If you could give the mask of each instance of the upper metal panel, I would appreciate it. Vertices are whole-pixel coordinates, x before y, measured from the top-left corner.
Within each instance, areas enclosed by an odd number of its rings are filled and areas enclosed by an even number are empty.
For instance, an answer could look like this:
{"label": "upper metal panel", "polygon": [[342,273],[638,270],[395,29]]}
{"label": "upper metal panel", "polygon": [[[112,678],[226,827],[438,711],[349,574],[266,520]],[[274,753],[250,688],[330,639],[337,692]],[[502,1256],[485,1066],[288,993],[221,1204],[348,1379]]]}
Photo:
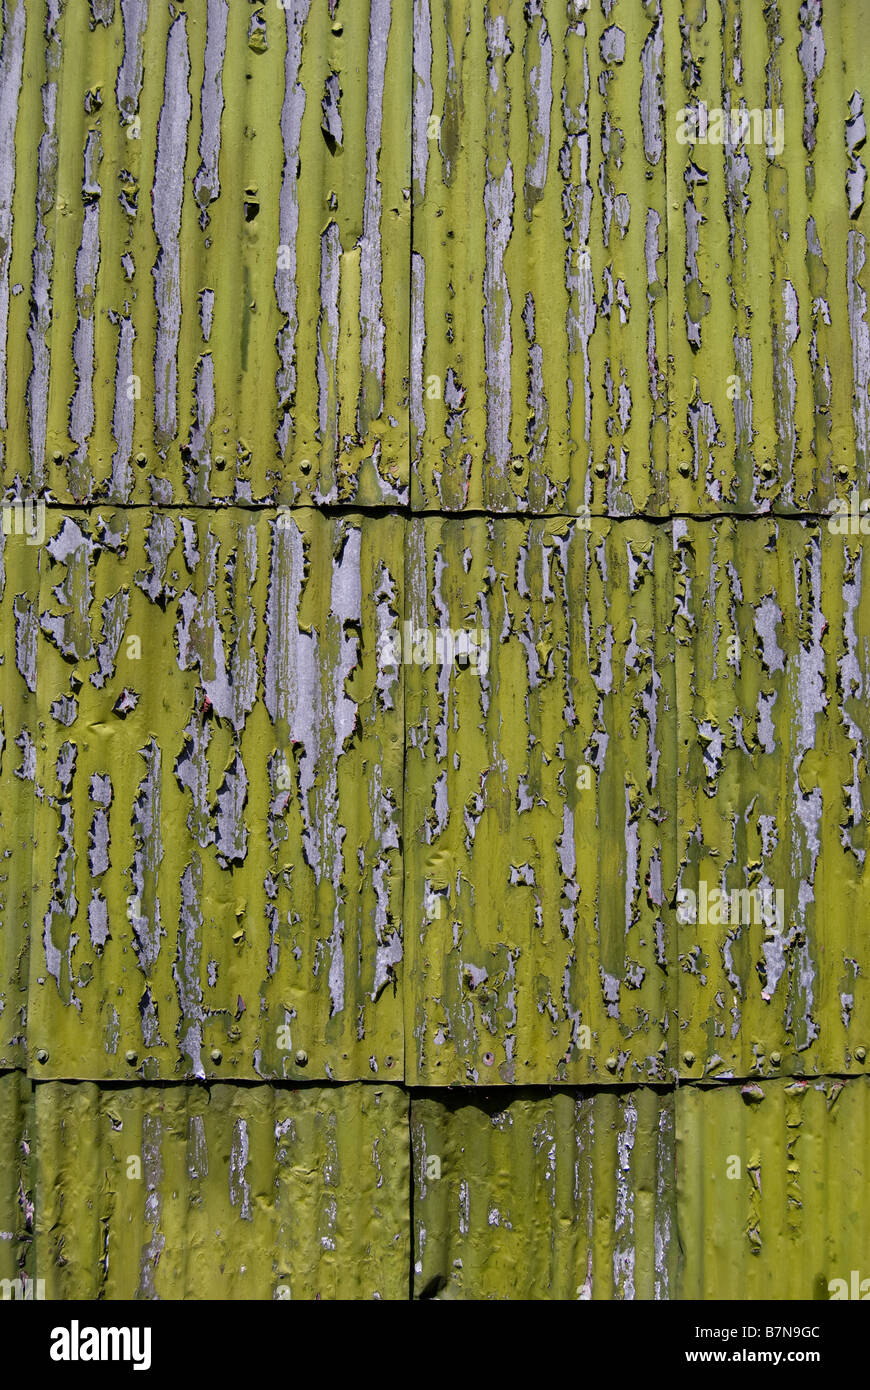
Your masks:
{"label": "upper metal panel", "polygon": [[411,39],[409,6],[391,0],[296,0],[282,7],[212,0],[176,5],[160,0],[112,0],[99,6],[10,0],[3,8],[0,210],[0,432],[2,480],[73,502],[346,501],[394,503],[407,495]]}
{"label": "upper metal panel", "polygon": [[866,103],[870,94],[870,52],[866,39],[866,8],[860,3],[761,4],[730,0],[715,4],[678,0],[664,7],[668,225],[669,386],[671,419],[669,442],[671,506],[681,512],[817,511],[855,485],[866,491],[870,479],[870,327],[867,315]]}
{"label": "upper metal panel", "polygon": [[581,0],[454,0],[445,4],[414,0],[414,205],[412,281],[411,494],[414,508],[575,511],[581,502],[618,514],[666,508],[666,194],[664,148],[662,20],[659,4],[589,6]]}

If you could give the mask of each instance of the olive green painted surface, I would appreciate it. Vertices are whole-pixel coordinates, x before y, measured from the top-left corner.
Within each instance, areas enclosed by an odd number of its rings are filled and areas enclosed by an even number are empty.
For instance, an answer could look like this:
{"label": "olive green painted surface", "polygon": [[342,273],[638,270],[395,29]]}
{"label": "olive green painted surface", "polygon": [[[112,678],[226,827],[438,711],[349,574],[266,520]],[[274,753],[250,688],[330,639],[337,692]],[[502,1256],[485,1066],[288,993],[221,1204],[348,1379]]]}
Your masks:
{"label": "olive green painted surface", "polygon": [[867,1279],[868,1079],[821,1077],[812,1081],[772,1080],[714,1086],[681,1085],[675,1092],[635,1089],[477,1092],[473,1096],[427,1091],[412,1097],[415,1184],[413,1254],[417,1298],[648,1299],[823,1299],[847,1295],[835,1280]]}
{"label": "olive green painted surface", "polygon": [[[0,550],[0,1067],[28,1068],[0,1076],[0,1277],[45,1277],[54,1296],[407,1297],[410,1267],[424,1296],[818,1297],[862,1267],[866,1078],[870,1025],[866,949],[867,696],[870,665],[862,534],[832,531],[817,514],[855,486],[855,509],[870,486],[864,105],[870,73],[863,6],[687,0],[295,0],[287,9],[237,0],[5,0],[0,9],[0,491],[48,501],[38,539],[4,514]],[[680,922],[678,895],[701,883],[733,893],[783,892],[783,920]],[[486,635],[486,668],[415,652],[416,629]],[[772,113],[768,138],[716,139],[718,110]],[[709,111],[708,139],[680,139],[686,107]],[[410,1105],[417,1175],[413,1198],[407,1161]]]}
{"label": "olive green painted surface", "polygon": [[675,1003],[676,977],[662,908],[675,871],[674,657],[655,613],[670,611],[672,586],[667,533],[644,523],[537,521],[431,518],[410,523],[406,578],[408,620],[414,628],[487,629],[490,637],[488,660],[470,668],[409,664],[406,679],[406,1076],[418,1084],[667,1079],[669,1011]]}
{"label": "olive green painted surface", "polygon": [[[18,1153],[31,1149],[22,1171],[27,1177],[19,1213],[10,1210],[8,1190],[16,1165],[5,1165],[1,1217],[24,1231],[22,1210],[33,1206],[33,1240],[17,1239],[30,1277],[45,1281],[46,1299],[219,1299],[403,1298],[408,1294],[409,1213],[408,1101],[401,1088],[357,1084],[345,1087],[125,1086],[102,1090],[93,1083],[48,1083],[35,1086],[35,1097],[26,1102],[29,1083],[16,1073],[0,1079],[0,1116],[19,1122]],[[13,1243],[0,1239],[3,1277],[17,1277],[17,1266],[8,1256]]]}
{"label": "olive green painted surface", "polygon": [[401,592],[402,534],[400,521],[251,510],[108,510],[47,516],[48,536],[40,554],[39,650],[40,738],[28,1041],[30,1066],[43,1078],[354,1078],[402,1075],[401,912],[402,689],[396,670],[379,670],[376,621],[388,629]]}
{"label": "olive green painted surface", "polygon": [[33,1083],[20,1072],[0,1074],[0,1279],[43,1280],[46,1298],[407,1298],[410,1257],[416,1297],[570,1299],[831,1298],[836,1280],[866,1279],[867,1078],[766,1079],[747,1083],[667,1088],[441,1091],[406,1092],[401,1086],[122,1086],[103,1090],[91,1083]]}
{"label": "olive green painted surface", "polygon": [[4,534],[0,527],[0,617],[3,639],[0,649],[0,1067],[25,1064],[25,1034],[32,893],[35,786],[39,725],[36,688],[36,668],[38,621],[38,551],[25,534]]}
{"label": "olive green painted surface", "polygon": [[522,1087],[506,1092],[483,1092],[467,1099],[452,1092],[426,1092],[412,1097],[415,1186],[413,1252],[416,1297],[426,1298],[599,1299],[674,1298],[680,1258],[674,1184],[674,1095],[648,1088],[538,1092]]}
{"label": "olive green painted surface", "polygon": [[582,503],[617,514],[667,510],[667,313],[665,295],[667,235],[661,4],[590,6],[577,0],[494,0],[485,6],[472,0],[415,0],[411,425],[413,506],[573,512]]}
{"label": "olive green painted surface", "polygon": [[687,1299],[818,1299],[866,1297],[870,1284],[864,1282],[864,1292],[846,1292],[831,1282],[843,1279],[850,1290],[870,1278],[870,1224],[866,1200],[870,1175],[870,1083],[866,1077],[847,1079],[825,1077],[810,1081],[767,1081],[705,1089],[683,1085],[676,1094],[676,1173],[680,1238],[685,1257],[678,1296]]}
{"label": "olive green painted surface", "polygon": [[93,23],[85,3],[7,0],[2,51],[9,115],[0,132],[7,164],[0,178],[0,341],[8,345],[5,376],[0,379],[0,432],[4,484],[17,478],[64,501],[161,502],[352,500],[373,505],[397,501],[407,495],[411,44],[410,5],[382,0],[354,0],[337,10],[325,0],[301,0],[284,8],[218,0],[108,0]]}
{"label": "olive green painted surface", "polygon": [[[678,511],[820,510],[855,485],[866,491],[870,461],[870,337],[867,320],[865,104],[870,93],[867,11],[863,3],[772,4],[676,0],[664,7],[668,225],[669,466],[671,507]],[[706,139],[686,138],[685,110],[696,111],[707,108]],[[747,134],[723,141],[722,110],[735,119],[753,112]],[[736,131],[726,115],[728,137]]]}
{"label": "olive green painted surface", "polygon": [[22,1070],[0,1073],[0,1279],[21,1279],[25,1281],[21,1291],[26,1293],[26,1282],[34,1279],[34,1199],[35,1181],[33,1144],[34,1140],[34,1087]]}
{"label": "olive green painted surface", "polygon": [[[679,886],[697,894],[702,880],[708,887],[708,923],[674,923],[679,966],[679,1065],[684,1076],[865,1071],[870,1040],[867,837],[870,650],[870,576],[864,537],[833,534],[825,524],[778,520],[674,522],[679,773]],[[731,912],[732,893],[770,889],[768,911],[739,899]],[[717,889],[728,893],[728,915],[720,922],[710,895]],[[781,920],[771,909],[780,891]]]}

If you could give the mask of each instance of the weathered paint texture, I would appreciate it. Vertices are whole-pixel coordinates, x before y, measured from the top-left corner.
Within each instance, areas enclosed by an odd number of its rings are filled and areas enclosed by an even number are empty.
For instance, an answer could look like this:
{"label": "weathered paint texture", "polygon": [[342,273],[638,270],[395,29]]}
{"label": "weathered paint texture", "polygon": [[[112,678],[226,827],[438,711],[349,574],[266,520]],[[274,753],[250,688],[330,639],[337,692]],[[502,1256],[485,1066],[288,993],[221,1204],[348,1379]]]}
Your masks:
{"label": "weathered paint texture", "polygon": [[472,1099],[452,1092],[420,1092],[411,1099],[415,1190],[413,1243],[415,1294],[421,1298],[665,1299],[674,1297],[680,1255],[674,1185],[674,1094],[649,1088],[542,1092],[520,1087],[505,1091],[476,1093]]}
{"label": "weathered paint texture", "polygon": [[496,511],[575,512],[581,502],[616,515],[667,508],[667,421],[666,197],[661,4],[588,6],[580,0],[494,0],[484,6],[472,0],[415,0],[411,414],[411,494],[414,507],[484,507]]}
{"label": "weathered paint texture", "polygon": [[408,618],[414,628],[484,629],[489,638],[487,666],[410,665],[406,685],[406,1075],[421,1084],[668,1079],[668,1030],[677,996],[673,936],[664,913],[675,871],[674,652],[655,615],[671,611],[672,573],[664,530],[639,522],[595,522],[586,530],[571,520],[428,519],[410,525],[406,572]]}
{"label": "weathered paint texture", "polygon": [[412,69],[410,7],[405,0],[299,0],[252,9],[244,0],[205,0],[175,6],[160,0],[112,0],[93,23],[84,2],[5,0],[3,8],[0,205],[0,478],[76,504],[90,501],[179,503],[352,500],[369,504],[394,504],[408,497],[408,286],[411,214],[409,108]]}
{"label": "weathered paint texture", "polygon": [[[124,1086],[104,1090],[89,1082],[31,1084],[13,1072],[0,1079],[0,1142],[6,1180],[0,1202],[0,1278],[44,1278],[46,1299],[223,1299],[400,1298],[407,1295],[410,1230],[407,1199],[409,1175],[407,1098],[399,1087],[355,1085],[334,1087]],[[14,1182],[18,1200],[8,1200]]]}
{"label": "weathered paint texture", "polygon": [[[486,1297],[827,1297],[829,1281],[864,1267],[868,1060],[868,784],[870,413],[865,113],[870,67],[861,0],[643,0],[195,0],[0,0],[0,1277],[45,1278],[52,1297]],[[827,525],[835,499],[853,507],[851,523]]]}
{"label": "weathered paint texture", "polygon": [[834,1281],[868,1280],[868,1078],[821,1077],[811,1081],[778,1080],[710,1086],[681,1085],[675,1092],[645,1088],[537,1091],[419,1092],[411,1098],[415,1189],[413,1248],[415,1292],[421,1298],[646,1299],[830,1299]]}
{"label": "weathered paint texture", "polygon": [[[109,510],[49,514],[45,545],[38,550],[40,597],[34,620],[40,690],[56,696],[43,706],[36,773],[36,841],[44,850],[34,868],[29,1016],[30,1061],[42,1077],[142,1078],[298,1076],[340,1079],[402,1075],[402,1004],[396,989],[401,958],[402,689],[396,672],[382,671],[368,606],[375,597],[385,628],[399,599],[402,563],[401,522],[392,516],[379,525],[348,512],[334,520],[312,512]],[[8,1008],[16,1008],[13,972]]]}
{"label": "weathered paint texture", "polygon": [[[870,94],[866,7],[860,3],[755,4],[734,0],[686,0],[663,7],[667,108],[669,469],[671,505],[677,511],[818,511],[856,485],[866,492],[870,465],[870,339],[867,310],[864,104]],[[680,112],[698,113],[703,104],[708,120],[683,124],[684,144],[677,140]]]}
{"label": "weathered paint texture", "polygon": [[[870,1032],[870,951],[865,926],[867,910],[868,741],[870,737],[870,554],[865,537],[833,534],[825,524],[778,519],[674,522],[679,774],[678,885],[697,893],[701,881],[728,894],[730,919],[675,923],[679,977],[680,1066],[683,1077],[866,1071]],[[731,894],[748,890],[781,892],[780,914],[753,909],[736,922],[730,912]]]}

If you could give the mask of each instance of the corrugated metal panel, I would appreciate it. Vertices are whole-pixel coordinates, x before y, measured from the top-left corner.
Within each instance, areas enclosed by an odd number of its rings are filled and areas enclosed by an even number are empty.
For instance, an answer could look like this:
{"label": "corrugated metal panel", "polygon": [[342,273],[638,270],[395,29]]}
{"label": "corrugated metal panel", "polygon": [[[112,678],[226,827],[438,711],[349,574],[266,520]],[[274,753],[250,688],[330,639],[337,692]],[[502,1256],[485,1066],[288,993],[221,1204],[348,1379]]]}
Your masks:
{"label": "corrugated metal panel", "polygon": [[[863,929],[867,899],[867,750],[870,745],[870,613],[866,547],[861,536],[841,536],[816,523],[746,519],[675,523],[677,578],[677,682],[680,717],[679,838],[680,886],[697,894],[696,921],[674,925],[680,964],[680,1064],[684,1075],[846,1072],[866,1069],[870,1034],[870,958]],[[768,891],[768,901],[731,899],[732,892]],[[707,921],[701,923],[701,883],[708,885]],[[719,890],[729,894],[724,915],[712,895]]]}
{"label": "corrugated metal panel", "polygon": [[144,1078],[292,1076],[341,1079],[402,1074],[402,1004],[397,992],[401,947],[402,690],[398,671],[379,667],[378,627],[390,628],[401,600],[402,522],[286,512],[137,510],[50,514],[41,563],[39,682],[42,721],[28,1056],[39,1077]]}
{"label": "corrugated metal panel", "polygon": [[6,374],[0,381],[3,482],[18,478],[63,500],[182,502],[321,499],[391,502],[407,495],[411,36],[409,6],[384,0],[297,0],[283,8],[213,0],[187,7],[137,0],[102,0],[90,8],[48,0],[7,0],[4,10],[0,201],[0,344],[6,347]]}
{"label": "corrugated metal panel", "polygon": [[36,678],[39,573],[37,555],[38,511],[21,509],[8,511],[9,533],[0,524],[0,630],[4,636],[0,656],[0,1067],[26,1064],[24,1044],[30,937],[33,839],[37,750],[40,738]]}
{"label": "corrugated metal panel", "polygon": [[672,507],[680,511],[820,509],[855,483],[865,487],[870,463],[870,341],[866,310],[867,210],[864,205],[864,104],[870,91],[865,5],[858,3],[747,4],[737,0],[685,0],[664,7],[667,121],[669,372],[672,427],[669,439]]}
{"label": "corrugated metal panel", "polygon": [[21,1070],[0,1074],[0,1279],[22,1280],[20,1292],[26,1293],[28,1282],[34,1278],[34,1223],[33,1086]]}
{"label": "corrugated metal panel", "polygon": [[867,1223],[868,1079],[824,1078],[809,1082],[784,1080],[710,1087],[680,1086],[676,1093],[648,1088],[543,1092],[522,1088],[474,1095],[428,1092],[413,1096],[415,1294],[423,1298],[734,1299],[829,1299],[837,1290],[830,1281],[870,1278]]}
{"label": "corrugated metal panel", "polygon": [[870,1142],[870,1085],[867,1078],[838,1079],[828,1077],[808,1082],[767,1080],[743,1087],[728,1085],[709,1090],[686,1086],[678,1089],[676,1110],[679,1231],[685,1257],[679,1296],[689,1299],[828,1299],[844,1292],[831,1284],[842,1279],[851,1290],[855,1270],[859,1281],[870,1279],[870,1225],[867,1207]]}
{"label": "corrugated metal panel", "polygon": [[[17,1212],[9,1214],[8,1179],[1,1207],[4,1231],[12,1220],[21,1233],[24,1207],[35,1206],[35,1236],[28,1260],[30,1276],[43,1281],[47,1299],[192,1298],[403,1298],[408,1292],[409,1220],[408,1101],[401,1088],[356,1084],[345,1087],[127,1086],[102,1089],[91,1083],[39,1083],[25,1117],[20,1101],[29,1084],[15,1074],[0,1080],[1,1136],[16,1118],[31,1149],[31,1188]],[[11,1268],[7,1240],[0,1240],[4,1271]]]}
{"label": "corrugated metal panel", "polygon": [[[50,1297],[406,1296],[410,1257],[421,1296],[820,1297],[862,1268],[866,1078],[869,1024],[864,943],[869,632],[860,536],[753,511],[816,509],[870,480],[870,335],[866,317],[865,56],[859,6],[589,0],[295,0],[279,3],[3,0],[0,54],[0,491],[49,500],[0,538],[0,1064],[30,1068],[0,1078],[0,1278],[45,1278]],[[746,893],[749,921],[679,921],[677,892]],[[485,640],[485,666],[426,651],[427,641]],[[783,890],[783,919],[750,920],[756,888]],[[369,1088],[224,1085],[218,1078],[354,1082]],[[474,1096],[402,1090],[413,1085],[477,1084]],[[686,109],[702,106],[710,125],[685,141]],[[748,125],[723,143],[720,108]],[[598,1090],[550,1093],[551,1082],[593,1082]],[[416,1193],[408,1173],[408,1116],[413,1117]],[[436,508],[493,515],[409,517]]]}
{"label": "corrugated metal panel", "polygon": [[412,1101],[415,1194],[414,1209],[415,1293],[421,1298],[645,1299],[674,1297],[680,1251],[675,1220],[674,1159],[674,1096],[648,1088],[544,1093],[518,1087],[510,1092],[476,1093],[472,1101],[446,1092],[415,1095]]}
{"label": "corrugated metal panel", "polygon": [[671,611],[672,576],[667,531],[641,522],[592,522],[588,531],[575,522],[429,518],[411,523],[406,578],[410,630],[485,631],[490,649],[463,671],[456,662],[407,665],[406,882],[406,1073],[411,1083],[665,1080],[668,1010],[676,1002],[662,887],[674,881],[674,667],[659,614]]}
{"label": "corrugated metal panel", "polygon": [[415,0],[412,321],[412,501],[415,506],[575,512],[581,502],[618,513],[664,510],[667,485],[666,428],[665,182],[661,5],[591,7],[582,0],[458,0],[446,5]]}

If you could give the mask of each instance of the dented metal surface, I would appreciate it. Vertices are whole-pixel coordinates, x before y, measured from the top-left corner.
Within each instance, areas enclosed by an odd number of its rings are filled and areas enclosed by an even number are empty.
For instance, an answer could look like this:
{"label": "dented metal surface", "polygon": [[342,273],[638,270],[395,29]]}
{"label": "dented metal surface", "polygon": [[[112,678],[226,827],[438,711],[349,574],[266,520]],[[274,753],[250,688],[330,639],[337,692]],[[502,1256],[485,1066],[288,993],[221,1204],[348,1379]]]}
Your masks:
{"label": "dented metal surface", "polygon": [[407,1097],[400,1088],[363,1085],[300,1088],[232,1085],[101,1088],[88,1082],[31,1084],[14,1072],[0,1079],[0,1133],[5,1179],[0,1205],[0,1278],[42,1280],[46,1299],[223,1299],[400,1298],[407,1295],[410,1229],[407,1199],[409,1176]]}
{"label": "dented metal surface", "polygon": [[868,1079],[827,1077],[806,1081],[788,1079],[667,1089],[478,1091],[474,1095],[426,1091],[411,1098],[415,1193],[413,1247],[415,1295],[422,1298],[653,1299],[848,1299],[866,1292],[868,1224],[866,1208]]}
{"label": "dented metal surface", "polygon": [[391,505],[407,497],[410,147],[406,125],[412,69],[409,9],[393,0],[297,0],[283,7],[213,0],[191,5],[118,0],[92,18],[85,7],[52,0],[7,0],[3,8],[0,207],[0,421],[3,484],[45,491],[64,501],[184,503],[338,500]]}
{"label": "dented metal surface", "polygon": [[541,1092],[522,1087],[507,1092],[477,1093],[472,1097],[426,1091],[411,1099],[415,1190],[413,1246],[415,1293],[418,1298],[643,1299],[675,1298],[680,1257],[674,1184],[674,1094],[647,1088]]}
{"label": "dented metal surface", "polygon": [[772,1080],[711,1088],[679,1087],[676,1103],[676,1167],[678,1222],[685,1257],[678,1296],[688,1299],[844,1300],[865,1297],[870,1288],[867,1154],[869,1083],[866,1077],[846,1079],[828,1076],[808,1081]]}

